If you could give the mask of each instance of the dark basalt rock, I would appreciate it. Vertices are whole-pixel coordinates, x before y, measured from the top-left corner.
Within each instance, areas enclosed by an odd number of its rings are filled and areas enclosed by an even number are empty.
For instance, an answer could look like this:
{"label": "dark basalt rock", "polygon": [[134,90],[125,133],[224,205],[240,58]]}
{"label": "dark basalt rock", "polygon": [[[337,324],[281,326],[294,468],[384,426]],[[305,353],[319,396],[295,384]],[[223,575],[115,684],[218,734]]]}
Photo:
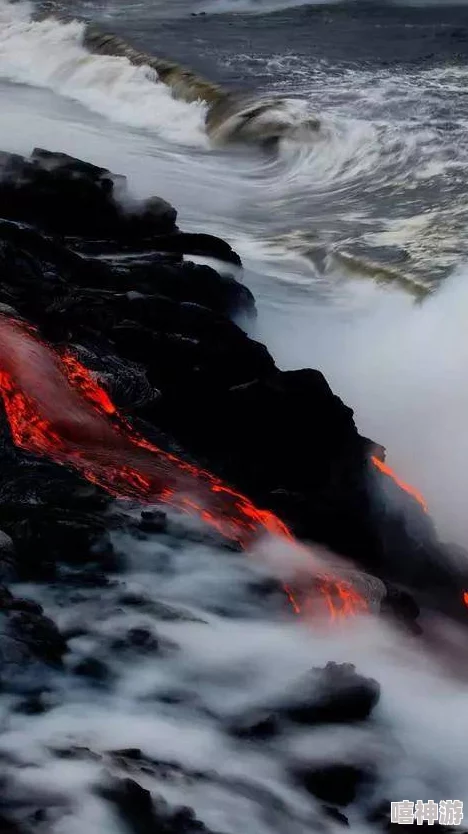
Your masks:
{"label": "dark basalt rock", "polygon": [[[125,195],[125,180],[103,169],[64,155],[36,150],[29,160],[5,153],[0,160],[0,313],[24,318],[61,351],[66,346],[98,379],[134,429],[157,445],[210,470],[262,507],[278,514],[298,536],[325,545],[386,580],[382,610],[416,632],[420,604],[432,604],[453,613],[462,611],[460,590],[468,586],[468,580],[436,538],[433,526],[416,501],[371,467],[370,455],[383,459],[384,449],[358,433],[351,410],[335,395],[319,370],[280,371],[266,348],[247,335],[231,318],[254,314],[253,296],[235,277],[187,261],[187,255],[221,260],[237,267],[241,261],[226,243],[208,235],[183,234],[176,226],[176,210],[157,197],[139,204]],[[0,580],[51,581],[79,608],[89,593],[107,585],[119,615],[132,609],[160,621],[199,621],[194,615],[125,589],[114,575],[122,565],[109,531],[124,530],[142,539],[173,530],[164,513],[147,510],[131,520],[119,517],[106,494],[66,468],[28,454],[14,446],[5,414],[0,408]],[[159,658],[176,647],[145,625],[113,633],[80,657],[73,651],[63,664],[67,641],[35,601],[18,599],[0,585],[0,687],[14,692],[16,713],[32,716],[55,706],[58,695],[49,685],[62,665],[69,681],[81,688],[111,686],[120,666],[132,655]],[[369,721],[381,695],[378,682],[359,674],[351,664],[328,664],[289,686],[280,696],[232,719],[227,729],[239,738],[267,739],[289,729]],[[192,782],[205,780],[271,808],[288,820],[289,807],[267,789],[250,781],[185,770],[178,763],[152,761],[138,748],[103,753],[72,747],[55,756],[92,759],[114,774]],[[129,834],[193,834],[208,831],[189,808],[172,808],[131,779],[112,778],[98,790],[113,806]],[[347,817],[336,808],[350,804],[376,777],[371,767],[339,760],[331,763],[293,762],[288,770],[301,787],[319,800],[331,822],[347,825]],[[218,721],[193,692],[173,686],[149,695],[172,711],[178,703]],[[10,820],[8,806],[0,820],[0,834],[27,834],[48,822],[41,807],[30,812],[25,829]],[[64,632],[69,640],[91,632],[92,626],[77,617]],[[277,591],[275,583],[259,581],[248,589],[263,600]],[[379,831],[388,828],[389,814],[373,817]]]}
{"label": "dark basalt rock", "polygon": [[[23,295],[26,287],[36,283],[28,303],[27,315],[42,314],[51,305],[50,314],[67,311],[72,321],[74,308],[85,301],[106,317],[104,301],[111,301],[122,311],[128,311],[128,303],[139,299],[141,304],[147,296],[166,296],[166,307],[171,301],[199,304],[220,315],[245,315],[251,317],[255,314],[254,300],[250,290],[228,275],[220,276],[211,266],[194,264],[178,255],[167,255],[159,253],[157,238],[140,243],[150,250],[145,256],[130,253],[124,261],[96,258],[86,253],[80,255],[74,239],[66,239],[67,247],[56,238],[47,237],[30,227],[13,223],[7,213],[7,219],[0,219],[0,264],[3,274],[7,277],[4,302],[15,307],[15,302],[24,303]],[[158,306],[161,318],[163,301],[156,299],[152,307]],[[78,307],[74,316],[84,323]],[[180,237],[182,246],[184,234],[177,232],[175,236]],[[95,290],[100,290],[103,295],[97,295]],[[0,179],[0,195],[3,186]],[[45,294],[39,293],[39,287]]]}
{"label": "dark basalt rock", "polygon": [[286,698],[285,714],[292,720],[309,725],[319,723],[346,723],[366,720],[380,699],[380,685],[374,679],[365,677],[357,673],[353,664],[338,664],[330,662],[322,669],[313,670],[309,677],[291,689]]}
{"label": "dark basalt rock", "polygon": [[116,239],[120,236],[128,240],[141,236],[144,229],[145,237],[155,233],[167,233],[175,230],[176,210],[162,199],[156,197],[142,205],[130,204],[126,211],[115,197],[115,192],[120,190],[121,196],[126,197],[124,190],[125,178],[114,175],[106,170],[61,153],[54,153],[36,148],[28,161],[16,155],[1,154],[0,159],[1,176],[0,195],[0,216],[10,219],[32,222],[45,231],[67,236],[110,237]]}
{"label": "dark basalt rock", "polygon": [[[108,171],[65,155],[36,150],[30,159],[4,154],[1,161],[0,218],[0,301],[37,326],[44,339],[73,350],[94,370],[138,429],[160,445],[196,460],[258,504],[278,514],[296,534],[352,559],[369,572],[391,582],[435,607],[467,618],[459,590],[468,586],[466,571],[439,543],[432,523],[416,501],[371,464],[371,454],[382,458],[383,449],[357,433],[352,411],[332,391],[320,371],[308,369],[281,372],[265,347],[249,337],[229,317],[254,311],[252,294],[232,276],[220,276],[213,268],[185,262],[186,251],[235,263],[238,259],[226,244],[205,235],[185,235],[175,227],[175,211],[157,198],[138,204],[125,195],[125,182]],[[22,540],[32,549],[31,520],[4,523],[0,504],[0,526],[17,541],[23,565]],[[15,471],[23,460],[29,470],[32,459],[12,449],[6,426],[1,443]],[[48,560],[53,563],[66,545],[61,522]],[[76,522],[75,558],[79,561],[80,524]],[[37,564],[47,565],[45,551]]]}
{"label": "dark basalt rock", "polygon": [[374,779],[374,774],[369,770],[359,766],[348,764],[333,763],[319,766],[312,765],[308,767],[294,769],[294,774],[306,790],[322,801],[344,807],[354,801],[359,790],[366,785],[370,785]]}
{"label": "dark basalt rock", "polygon": [[209,833],[205,825],[197,819],[192,809],[183,807],[177,808],[170,808],[160,796],[153,801],[150,792],[141,787],[136,781],[127,778],[119,780],[114,780],[107,785],[101,787],[99,791],[101,795],[112,803],[118,811],[122,820],[131,834],[194,834],[198,832]]}
{"label": "dark basalt rock", "polygon": [[119,564],[119,559],[114,551],[105,528],[105,522],[96,515],[76,510],[68,510],[52,506],[47,507],[31,507],[29,512],[24,511],[24,517],[11,523],[10,530],[17,543],[17,570],[21,578],[49,578],[55,575],[57,564],[72,566],[95,566],[112,572]]}
{"label": "dark basalt rock", "polygon": [[31,600],[15,598],[6,588],[0,586],[0,687],[9,687],[17,677],[27,670],[34,668],[38,663],[53,667],[60,667],[66,650],[66,643],[53,621],[44,615],[42,607]]}
{"label": "dark basalt rock", "polygon": [[239,717],[230,726],[230,731],[235,735],[260,739],[270,737],[280,731],[286,721],[311,726],[330,723],[334,724],[353,723],[366,720],[378,702],[380,695],[380,687],[376,680],[359,675],[352,664],[336,664],[331,662],[321,669],[315,669],[303,680],[295,683],[277,701]]}

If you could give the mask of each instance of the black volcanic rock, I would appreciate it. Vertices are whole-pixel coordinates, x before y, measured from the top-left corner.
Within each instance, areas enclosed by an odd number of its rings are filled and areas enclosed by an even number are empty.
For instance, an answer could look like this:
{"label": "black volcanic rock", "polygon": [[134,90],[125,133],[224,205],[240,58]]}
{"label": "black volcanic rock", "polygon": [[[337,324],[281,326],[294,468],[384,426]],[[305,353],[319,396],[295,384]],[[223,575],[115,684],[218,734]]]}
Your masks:
{"label": "black volcanic rock", "polygon": [[233,734],[246,737],[267,738],[279,731],[284,725],[285,720],[309,726],[331,723],[332,724],[354,723],[367,719],[378,702],[380,695],[380,687],[376,680],[359,675],[352,664],[338,664],[330,662],[324,668],[312,670],[307,677],[295,683],[279,698],[260,708],[239,716],[235,721],[231,722],[230,729]]}
{"label": "black volcanic rock", "polygon": [[[357,433],[352,410],[334,394],[320,370],[280,371],[267,349],[234,322],[254,316],[254,296],[237,279],[240,260],[227,244],[209,235],[184,234],[176,227],[176,211],[159,197],[138,203],[125,194],[125,179],[65,155],[36,151],[29,160],[5,153],[0,159],[0,332],[4,315],[26,320],[60,353],[66,349],[93,374],[118,407],[128,425],[152,443],[214,473],[261,508],[276,513],[295,534],[355,560],[357,566],[384,579],[386,594],[380,612],[401,620],[417,634],[419,608],[427,604],[466,618],[461,591],[468,586],[468,579],[439,541],[429,517],[415,500],[373,465],[372,456],[384,460],[384,448]],[[155,510],[125,514],[104,491],[87,482],[73,470],[15,447],[5,410],[0,412],[0,581],[49,582],[46,598],[63,607],[63,634],[35,601],[17,598],[0,585],[0,687],[7,691],[18,720],[53,709],[60,701],[60,682],[102,696],[130,660],[164,665],[166,655],[179,649],[149,622],[202,622],[193,614],[158,601],[144,591],[127,589],[118,574],[124,563],[114,531],[130,533],[146,547],[147,538],[172,532],[171,516]],[[229,775],[185,771],[178,762],[150,761],[139,748],[102,753],[70,745],[62,757],[94,759],[113,774],[99,792],[111,804],[127,834],[209,834],[190,808],[172,808],[136,781],[175,779],[230,789],[291,821],[290,808],[263,785]],[[229,720],[230,743],[244,747],[252,739],[270,740],[276,734],[371,721],[380,696],[379,683],[358,673],[352,664],[328,664],[297,681],[286,682],[283,693]],[[347,818],[335,807],[348,805],[376,781],[375,768],[339,756],[337,762],[282,760],[278,758],[298,786],[319,801],[331,821],[347,825]],[[188,687],[168,679],[168,685],[149,696],[155,707],[175,712],[179,703],[212,721],[228,721],[205,706],[194,679]],[[48,808],[0,804],[0,831],[16,834],[45,830]],[[98,628],[101,599],[104,613],[128,620],[109,634]],[[262,576],[251,588],[253,599],[264,598],[278,586]],[[231,274],[190,262],[190,256],[229,263]],[[388,810],[376,809],[374,821],[379,830],[387,830]],[[92,622],[87,610],[97,611],[98,623]],[[169,568],[172,552],[163,557]]]}
{"label": "black volcanic rock", "polygon": [[140,786],[137,782],[129,778],[113,780],[99,789],[99,793],[114,805],[127,829],[132,834],[193,834],[197,832],[209,834],[208,830],[204,824],[197,819],[192,809],[184,807],[176,808],[170,808],[162,798],[153,799],[149,791]]}
{"label": "black volcanic rock", "polygon": [[[27,285],[33,290],[29,304],[32,310],[40,303],[41,312],[52,303],[57,313],[69,312],[70,317],[79,310],[79,304],[88,303],[98,310],[105,299],[113,299],[115,305],[131,307],[132,303],[139,300],[141,306],[149,295],[149,312],[161,304],[160,317],[164,308],[175,302],[188,302],[225,316],[242,314],[252,317],[255,311],[254,301],[250,290],[228,275],[220,276],[211,266],[194,264],[183,259],[182,255],[166,255],[159,252],[157,238],[141,240],[141,245],[149,248],[149,254],[129,254],[124,261],[115,261],[111,258],[102,259],[79,253],[74,240],[67,240],[68,247],[56,237],[46,236],[35,228],[12,222],[11,212],[6,212],[6,219],[0,219],[0,264],[5,280],[5,303],[15,306],[16,298],[20,301],[23,288]],[[183,233],[175,232],[174,236],[183,239]],[[0,195],[3,186],[0,179]],[[94,295],[98,289],[102,295]],[[132,306],[137,311],[137,303]]]}
{"label": "black volcanic rock", "polygon": [[0,586],[0,688],[10,686],[18,675],[39,663],[54,667],[60,667],[66,648],[66,644],[53,621],[44,615],[42,607],[33,601],[14,597],[6,588]]}
{"label": "black volcanic rock", "polygon": [[[41,335],[59,348],[68,347],[89,368],[143,434],[201,464],[260,506],[277,514],[300,537],[325,545],[336,553],[352,558],[359,566],[446,611],[466,617],[460,591],[468,585],[468,576],[438,541],[430,518],[414,498],[372,464],[371,456],[383,457],[383,448],[358,434],[351,410],[333,392],[318,369],[279,370],[266,347],[251,338],[229,318],[254,313],[253,295],[231,275],[220,275],[212,267],[186,262],[185,252],[238,264],[239,260],[226,243],[206,235],[185,235],[175,226],[176,212],[159,197],[138,203],[125,193],[125,180],[88,163],[37,149],[29,159],[3,153],[0,163],[0,313],[21,316],[38,327]],[[13,449],[5,426],[3,454],[12,456],[12,469],[26,459]],[[26,540],[19,520],[4,526],[0,501],[0,524],[11,536]],[[81,534],[77,520],[76,553]],[[25,523],[32,530],[29,510]]]}
{"label": "black volcanic rock", "polygon": [[308,677],[294,685],[286,695],[284,712],[293,721],[309,725],[320,723],[346,723],[366,720],[380,699],[380,686],[374,679],[365,677],[357,673],[353,664],[338,664],[330,662],[322,669],[313,670]]}
{"label": "black volcanic rock", "polygon": [[135,233],[141,237],[142,227],[147,235],[174,231],[177,213],[174,208],[163,200],[156,198],[140,206],[130,204],[127,212],[115,198],[115,191],[119,189],[125,198],[124,188],[125,178],[113,175],[107,170],[79,160],[62,153],[54,153],[36,148],[28,161],[16,155],[2,154],[0,158],[0,216],[11,219],[34,223],[45,231],[67,236],[116,237],[120,235],[131,240]]}
{"label": "black volcanic rock", "polygon": [[225,241],[208,234],[182,234],[176,226],[177,210],[162,198],[154,196],[142,201],[135,200],[128,192],[125,177],[67,155],[36,148],[29,159],[14,154],[0,153],[0,217],[7,219],[30,223],[45,232],[73,240],[78,249],[112,253],[126,247],[150,250],[168,255],[172,253],[179,263],[183,254],[213,259],[240,266],[240,258]]}
{"label": "black volcanic rock", "polygon": [[318,766],[312,765],[308,767],[299,768],[294,771],[296,777],[305,788],[309,792],[322,801],[344,807],[354,801],[359,790],[363,787],[372,783],[374,776],[370,771],[357,765],[336,763]]}

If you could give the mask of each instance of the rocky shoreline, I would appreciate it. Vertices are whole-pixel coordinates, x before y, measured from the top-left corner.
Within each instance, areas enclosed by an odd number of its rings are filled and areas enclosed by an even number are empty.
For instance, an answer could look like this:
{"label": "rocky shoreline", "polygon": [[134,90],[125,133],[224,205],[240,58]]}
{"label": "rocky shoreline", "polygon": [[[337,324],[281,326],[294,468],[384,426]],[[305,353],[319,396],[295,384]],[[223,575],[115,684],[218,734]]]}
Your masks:
{"label": "rocky shoreline", "polygon": [[[372,462],[384,460],[384,448],[358,434],[351,410],[333,393],[319,370],[280,371],[265,347],[246,334],[254,329],[255,303],[251,293],[240,281],[240,257],[224,242],[209,235],[183,233],[176,225],[176,210],[159,197],[138,204],[127,192],[124,178],[65,155],[36,149],[29,160],[9,153],[0,155],[0,322],[12,320],[33,328],[58,356],[65,348],[90,371],[138,435],[193,467],[200,466],[248,498],[260,511],[274,513],[297,538],[325,546],[383,583],[382,614],[400,618],[417,633],[419,606],[428,606],[464,620],[463,591],[468,582],[452,548],[440,543],[427,513],[410,493]],[[171,652],[171,644],[147,627],[133,625],[106,642],[111,661],[102,656],[98,637],[89,651],[72,647],[89,633],[82,615],[67,617],[95,595],[114,610],[150,613],[156,622],[184,622],[185,613],[125,589],[119,579],[122,564],[114,533],[140,541],[170,535],[187,539],[163,512],[151,509],[130,513],[120,510],[106,490],[52,456],[39,456],[15,443],[11,394],[8,412],[1,408],[0,551],[0,686],[13,711],[20,716],[44,715],[55,705],[61,678],[106,689],[125,653],[160,658]],[[172,761],[150,759],[139,747],[100,751],[73,745],[49,752],[55,759],[90,762],[101,771],[93,793],[114,808],[125,831],[173,834],[208,830],[189,808],[171,806],[145,787],[149,779],[210,780],[221,790],[222,777],[182,769]],[[367,722],[379,698],[379,685],[350,667],[331,664],[318,670],[278,702],[264,703],[226,719],[225,730],[238,743],[279,738],[285,727]],[[339,809],[351,804],[359,791],[370,790],[377,778],[372,765],[339,762],[320,768],[289,761],[289,775],[319,803],[331,825],[348,822]],[[32,795],[16,775],[22,764],[0,743],[5,766],[0,804],[0,832],[15,834],[49,830],[63,803],[59,796]],[[284,609],[279,585],[262,582],[250,592]],[[44,589],[45,606],[20,594],[34,583]],[[388,828],[386,810],[374,803],[368,814]],[[49,616],[48,599],[65,612],[58,626]],[[267,797],[279,819],[289,813],[278,798]],[[213,542],[237,559],[236,548],[217,537]],[[221,270],[190,261],[193,257],[224,265]],[[5,352],[0,358],[0,374],[5,400]],[[301,831],[304,820],[292,820],[290,831]]]}

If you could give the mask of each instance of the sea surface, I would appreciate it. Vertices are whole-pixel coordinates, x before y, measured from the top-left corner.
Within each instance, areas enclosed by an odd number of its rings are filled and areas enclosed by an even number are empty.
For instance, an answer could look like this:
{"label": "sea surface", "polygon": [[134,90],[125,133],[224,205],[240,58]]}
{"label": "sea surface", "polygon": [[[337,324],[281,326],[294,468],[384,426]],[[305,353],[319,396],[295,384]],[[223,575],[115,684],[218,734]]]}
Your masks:
{"label": "sea surface", "polygon": [[[158,194],[177,206],[181,228],[221,235],[239,252],[244,264],[244,279],[256,296],[259,315],[253,334],[266,342],[281,368],[319,367],[354,411],[359,430],[386,446],[389,463],[424,493],[442,537],[467,546],[468,394],[468,2],[295,2],[291,0],[122,0],[33,3],[0,1],[0,149],[27,154],[36,146],[67,152],[127,176],[131,192],[139,197]],[[85,744],[96,750],[141,746],[150,755],[178,761],[188,769],[210,768],[222,775],[222,784],[153,782],[170,799],[192,805],[206,823],[224,834],[297,834],[321,829],[305,797],[286,779],[287,762],[313,748],[318,759],[375,757],[385,777],[388,799],[465,799],[468,816],[466,685],[451,676],[439,661],[386,627],[357,622],[352,627],[317,630],[262,609],[246,590],[261,568],[179,534],[141,544],[122,538],[117,544],[128,563],[127,584],[159,601],[186,606],[199,622],[159,624],[162,636],[181,648],[159,664],[137,657],[115,669],[116,686],[110,691],[71,690],[57,681],[56,704],[43,716],[18,719],[2,700],[3,748],[22,751],[24,785],[54,786],[70,798],[70,808],[55,821],[51,834],[107,834],[124,829],[90,790],[96,764],[57,762],[49,756],[51,744]],[[238,748],[220,731],[220,718],[281,688],[307,669],[331,659],[352,661],[381,682],[384,693],[374,728],[287,737],[276,750]],[[85,21],[118,35],[148,54],[171,58],[230,90],[285,100],[289,130],[274,154],[251,145],[214,146],[205,130],[206,104],[177,101],[153,73],[120,57],[91,55],[82,44]],[[112,630],[149,624],[152,617],[120,610],[111,590],[63,601],[50,586],[32,586],[18,589],[37,599],[63,627],[76,620],[94,623],[86,636],[71,642],[74,655],[100,651]],[[257,785],[272,791],[286,805],[274,816]],[[179,704],[155,697],[166,690],[183,692]],[[365,810],[355,813],[352,830],[366,831]],[[316,136],[301,128],[312,115],[321,121]]]}

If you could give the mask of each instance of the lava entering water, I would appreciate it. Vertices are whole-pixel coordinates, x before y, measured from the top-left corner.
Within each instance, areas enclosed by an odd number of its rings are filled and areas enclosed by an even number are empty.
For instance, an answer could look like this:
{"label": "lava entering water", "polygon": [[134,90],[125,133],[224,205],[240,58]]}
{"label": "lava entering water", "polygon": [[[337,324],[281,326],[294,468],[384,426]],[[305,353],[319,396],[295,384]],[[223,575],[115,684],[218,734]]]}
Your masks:
{"label": "lava entering water", "polygon": [[[74,467],[85,477],[118,498],[133,498],[146,502],[163,501],[187,513],[195,514],[226,537],[246,547],[259,534],[266,532],[301,547],[285,524],[270,511],[259,509],[246,497],[227,486],[209,472],[190,464],[163,450],[139,436],[118,412],[107,394],[98,384],[90,372],[68,352],[61,357],[41,341],[31,326],[0,314],[0,388],[14,443],[28,452],[48,456],[57,463]],[[314,573],[316,585],[333,618],[368,610],[366,601],[348,582],[320,573]],[[310,598],[301,604],[288,586],[283,587],[296,614],[310,608]]]}

